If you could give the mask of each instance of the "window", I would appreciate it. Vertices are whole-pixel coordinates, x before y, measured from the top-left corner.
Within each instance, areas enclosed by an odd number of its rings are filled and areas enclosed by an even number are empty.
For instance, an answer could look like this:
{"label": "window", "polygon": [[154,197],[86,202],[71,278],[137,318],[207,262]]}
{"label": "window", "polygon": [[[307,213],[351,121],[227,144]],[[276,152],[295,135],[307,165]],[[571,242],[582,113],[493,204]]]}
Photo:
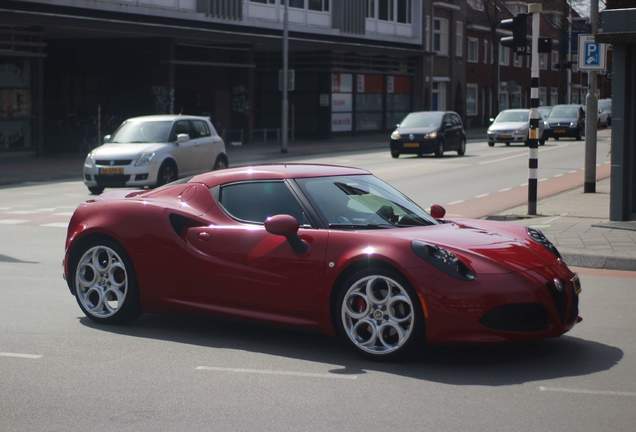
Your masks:
{"label": "window", "polygon": [[474,116],[478,115],[477,109],[478,105],[478,84],[467,84],[466,89],[466,114],[470,116]]}
{"label": "window", "polygon": [[329,0],[308,0],[308,9],[310,10],[328,12],[329,10]]}
{"label": "window", "polygon": [[446,82],[433,82],[432,89],[432,105],[431,109],[435,111],[444,111],[446,108]]}
{"label": "window", "polygon": [[411,0],[397,0],[397,22],[402,23],[411,23]]}
{"label": "window", "polygon": [[433,18],[433,49],[437,54],[444,55],[448,55],[448,38],[449,40],[448,20],[444,18]]}
{"label": "window", "polygon": [[540,70],[547,70],[548,64],[548,54],[546,53],[539,53],[539,66]]}
{"label": "window", "polygon": [[559,89],[556,87],[552,87],[550,91],[551,93],[551,105],[555,105],[559,104],[559,100],[558,102],[559,96]]}
{"label": "window", "polygon": [[540,106],[547,106],[548,104],[547,95],[547,91],[546,87],[540,87],[539,90],[539,94]]}
{"label": "window", "polygon": [[305,7],[305,0],[288,0],[288,6],[294,8],[300,8],[304,9]]}
{"label": "window", "polygon": [[263,181],[261,182],[251,182],[239,183],[222,186],[219,192],[218,200],[226,211],[232,216],[242,221],[253,223],[263,223],[268,217],[280,214],[287,214],[295,217],[301,225],[307,225],[308,221],[301,207],[284,182],[280,181]]}
{"label": "window", "polygon": [[181,134],[187,134],[191,136],[192,136],[191,130],[190,127],[190,122],[187,120],[181,120],[176,122],[173,131],[171,139],[171,141],[176,141],[178,135]]}
{"label": "window", "polygon": [[199,120],[191,120],[192,132],[192,139],[203,137],[207,137],[211,135],[211,133],[206,122]]}
{"label": "window", "polygon": [[560,62],[559,59],[559,53],[557,50],[553,50],[551,54],[551,67],[553,71],[555,71],[559,70],[559,66],[558,68]]}
{"label": "window", "polygon": [[523,56],[516,53],[514,53],[513,56],[513,63],[515,67],[523,67]]}
{"label": "window", "polygon": [[479,51],[479,41],[477,38],[469,37],[467,43],[467,62],[472,63],[477,63],[479,59],[478,57]]}
{"label": "window", "polygon": [[378,16],[379,20],[390,21],[394,21],[393,11],[393,4],[394,0],[378,0],[379,7]]}
{"label": "window", "polygon": [[500,90],[499,95],[499,111],[501,111],[505,110],[509,108],[509,98],[508,91],[506,90]]}
{"label": "window", "polygon": [[456,32],[455,47],[456,49],[455,53],[457,57],[462,57],[463,55],[463,23],[460,21],[456,21]]}
{"label": "window", "polygon": [[489,52],[489,43],[487,39],[484,39],[483,42],[483,51],[484,49],[483,62],[484,64],[488,64]]}
{"label": "window", "polygon": [[510,48],[499,45],[499,64],[503,66],[509,66],[510,64]]}
{"label": "window", "polygon": [[366,7],[366,17],[369,18],[375,18],[376,16],[375,4],[375,0],[367,0]]}
{"label": "window", "polygon": [[521,108],[521,91],[522,90],[518,89],[510,93],[510,107],[513,108]]}

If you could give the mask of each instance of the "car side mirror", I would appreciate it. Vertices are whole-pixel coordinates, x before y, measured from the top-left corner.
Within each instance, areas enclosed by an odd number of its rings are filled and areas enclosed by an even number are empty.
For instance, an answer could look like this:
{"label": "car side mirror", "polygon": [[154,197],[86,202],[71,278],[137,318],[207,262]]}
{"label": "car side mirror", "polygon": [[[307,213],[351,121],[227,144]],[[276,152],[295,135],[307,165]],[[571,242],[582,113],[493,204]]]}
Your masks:
{"label": "car side mirror", "polygon": [[182,134],[178,134],[177,137],[176,143],[178,144],[186,142],[190,140],[190,138],[189,134],[185,133],[180,133]]}
{"label": "car side mirror", "polygon": [[436,219],[440,219],[443,218],[446,213],[446,212],[445,208],[440,205],[436,204],[432,204],[430,209],[430,213],[432,217]]}
{"label": "car side mirror", "polygon": [[290,244],[293,250],[298,253],[303,253],[307,251],[308,247],[307,243],[302,240],[298,235],[299,224],[296,218],[290,215],[284,214],[279,214],[267,218],[264,223],[266,231],[271,234],[285,237]]}
{"label": "car side mirror", "polygon": [[489,119],[490,124],[491,123],[493,123],[495,119],[491,117]]}
{"label": "car side mirror", "polygon": [[400,123],[398,123],[394,126],[397,128],[399,128],[400,127]]}
{"label": "car side mirror", "polygon": [[109,134],[108,134],[103,137],[103,142],[106,143],[110,142],[112,138],[113,137]]}

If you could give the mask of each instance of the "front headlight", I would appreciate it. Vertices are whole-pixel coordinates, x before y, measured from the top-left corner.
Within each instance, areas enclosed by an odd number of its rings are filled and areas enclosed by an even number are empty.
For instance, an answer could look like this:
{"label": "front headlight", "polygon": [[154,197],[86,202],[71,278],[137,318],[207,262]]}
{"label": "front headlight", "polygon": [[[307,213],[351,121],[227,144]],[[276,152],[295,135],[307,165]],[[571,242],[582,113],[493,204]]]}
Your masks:
{"label": "front headlight", "polygon": [[426,243],[415,239],[411,244],[412,249],[417,256],[427,261],[439,270],[444,272],[449,275],[463,280],[473,280],[477,277],[472,270],[452,252],[439,246]]}
{"label": "front headlight", "polygon": [[571,122],[570,123],[570,127],[576,127],[577,123],[573,121]]}
{"label": "front headlight", "polygon": [[398,130],[396,130],[391,133],[390,138],[394,140],[398,140],[402,137],[401,136]]}
{"label": "front headlight", "polygon": [[426,134],[425,134],[424,138],[427,139],[433,139],[437,138],[437,132],[435,131],[431,132],[430,132]]}
{"label": "front headlight", "polygon": [[151,162],[155,155],[155,151],[150,153],[142,153],[137,159],[134,164],[136,166],[142,166],[147,165]]}
{"label": "front headlight", "polygon": [[542,245],[552,253],[558,258],[561,259],[561,256],[558,250],[551,241],[549,241],[542,231],[534,228],[528,227],[527,230],[529,237],[534,241]]}
{"label": "front headlight", "polygon": [[92,151],[86,157],[84,164],[84,167],[89,168],[93,168],[95,164],[95,162]]}

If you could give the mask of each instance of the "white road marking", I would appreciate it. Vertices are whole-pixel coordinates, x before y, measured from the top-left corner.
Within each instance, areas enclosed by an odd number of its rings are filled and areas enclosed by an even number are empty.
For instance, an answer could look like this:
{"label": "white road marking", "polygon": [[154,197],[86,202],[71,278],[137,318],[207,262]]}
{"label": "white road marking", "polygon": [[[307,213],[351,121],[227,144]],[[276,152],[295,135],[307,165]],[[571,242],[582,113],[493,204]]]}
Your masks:
{"label": "white road marking", "polygon": [[475,198],[482,198],[487,196],[491,194],[489,193],[484,193],[482,194],[476,195]]}
{"label": "white road marking", "polygon": [[0,207],[0,211],[10,210],[12,207]]}
{"label": "white road marking", "polygon": [[7,225],[21,224],[22,223],[28,222],[27,220],[13,219],[0,219],[0,224]]}
{"label": "white road marking", "polygon": [[6,352],[0,352],[0,357],[18,358],[27,359],[40,359],[43,355],[35,354],[16,353]]}
{"label": "white road marking", "polygon": [[68,227],[68,223],[66,222],[61,222],[57,223],[54,223],[42,224],[39,226],[46,227],[62,228],[66,228]]}
{"label": "white road marking", "polygon": [[46,213],[51,212],[55,210],[55,208],[39,208],[41,209],[20,210],[16,210],[7,212],[7,214],[25,215],[29,214]]}
{"label": "white road marking", "polygon": [[206,366],[198,366],[194,369],[197,370],[237,373],[255,374],[270,375],[287,376],[334,379],[342,379],[353,380],[357,379],[357,375],[344,375],[325,373],[316,373],[280,370],[260,369],[234,368]]}
{"label": "white road marking", "polygon": [[512,190],[512,187],[508,187],[500,189],[499,188],[498,192],[506,192]]}
{"label": "white road marking", "polygon": [[452,201],[447,203],[446,205],[448,206],[460,204],[464,202],[464,200],[455,200],[457,201]]}
{"label": "white road marking", "polygon": [[520,187],[524,187],[528,186],[528,183],[526,182],[521,184],[520,183]]}
{"label": "white road marking", "polygon": [[[524,151],[514,155],[496,159],[492,160],[484,161],[478,163],[478,165],[485,165],[504,161],[519,157],[528,157],[529,152],[528,154]],[[546,149],[542,149],[541,151],[542,155],[543,153],[556,150],[569,146],[569,144],[561,146]]]}
{"label": "white road marking", "polygon": [[578,171],[576,170],[569,170],[568,173],[571,174],[575,173]]}
{"label": "white road marking", "polygon": [[53,213],[53,216],[72,216],[73,214],[73,212],[56,212],[58,213]]}
{"label": "white road marking", "polygon": [[540,386],[539,389],[540,391],[549,392],[557,392],[570,393],[583,394],[598,395],[619,396],[636,397],[636,392],[617,391],[601,390],[578,389],[564,388],[546,387]]}
{"label": "white road marking", "polygon": [[542,178],[537,181],[539,182],[543,182],[548,180],[548,178]]}
{"label": "white road marking", "polygon": [[556,174],[552,177],[559,178],[557,177],[561,177],[565,174],[562,173],[558,173],[560,174]]}

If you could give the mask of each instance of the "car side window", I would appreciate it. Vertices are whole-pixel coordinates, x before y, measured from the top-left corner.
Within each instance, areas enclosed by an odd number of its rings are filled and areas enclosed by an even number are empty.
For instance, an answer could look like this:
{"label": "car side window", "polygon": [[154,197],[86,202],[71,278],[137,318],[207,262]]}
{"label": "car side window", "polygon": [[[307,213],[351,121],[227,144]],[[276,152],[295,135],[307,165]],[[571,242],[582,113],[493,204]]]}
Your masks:
{"label": "car side window", "polygon": [[443,121],[442,123],[444,128],[450,128],[454,126],[453,122],[451,119],[450,115],[446,115],[445,117],[444,115]]}
{"label": "car side window", "polygon": [[199,120],[193,120],[192,123],[193,129],[194,135],[195,133],[196,138],[205,137],[207,137],[211,135],[210,131],[206,122]]}
{"label": "car side window", "polygon": [[218,194],[218,200],[225,210],[233,217],[244,222],[263,224],[268,217],[280,214],[287,214],[295,217],[301,226],[308,226],[309,222],[300,205],[285,183],[281,181],[259,181],[230,184],[221,187]]}
{"label": "car side window", "polygon": [[187,120],[180,120],[175,123],[175,124],[171,138],[174,142],[179,134],[189,134],[191,138],[194,138],[192,132],[190,128],[190,122]]}
{"label": "car side window", "polygon": [[458,114],[453,114],[452,117],[456,126],[463,127],[462,121]]}

